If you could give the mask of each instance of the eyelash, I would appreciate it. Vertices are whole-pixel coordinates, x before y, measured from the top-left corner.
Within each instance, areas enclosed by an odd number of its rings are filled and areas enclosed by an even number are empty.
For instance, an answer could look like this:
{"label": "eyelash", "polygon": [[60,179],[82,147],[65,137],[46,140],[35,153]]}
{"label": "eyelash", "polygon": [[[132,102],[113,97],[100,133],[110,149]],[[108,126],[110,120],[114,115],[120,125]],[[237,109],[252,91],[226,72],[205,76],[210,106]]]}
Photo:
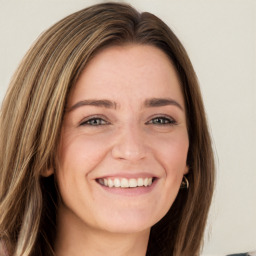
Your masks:
{"label": "eyelash", "polygon": [[[176,125],[177,123],[174,119],[168,116],[156,116],[146,123],[147,125],[152,124],[160,126],[172,125]],[[159,121],[157,122],[153,123],[155,122],[153,121]]]}
{"label": "eyelash", "polygon": [[[173,118],[165,116],[157,116],[153,118],[150,121],[146,122],[146,125],[150,125],[151,124],[161,126],[172,125],[176,125],[177,123]],[[91,117],[88,119],[84,121],[79,125],[81,126],[99,126],[111,124],[109,122],[104,119],[105,118],[94,116],[96,117]]]}
{"label": "eyelash", "polygon": [[[79,125],[81,126],[98,126],[110,124],[110,123],[101,117],[93,116],[95,117],[90,117],[90,118],[84,121]],[[96,120],[96,124],[95,122]],[[95,123],[92,123],[93,122]]]}

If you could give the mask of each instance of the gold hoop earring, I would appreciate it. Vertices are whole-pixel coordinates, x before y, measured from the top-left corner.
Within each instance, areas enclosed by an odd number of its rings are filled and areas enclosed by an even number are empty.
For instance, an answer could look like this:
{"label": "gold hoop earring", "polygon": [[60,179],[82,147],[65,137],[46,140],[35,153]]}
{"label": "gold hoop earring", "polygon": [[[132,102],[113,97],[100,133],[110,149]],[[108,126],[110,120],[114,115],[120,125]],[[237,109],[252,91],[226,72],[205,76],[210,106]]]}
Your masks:
{"label": "gold hoop earring", "polygon": [[184,175],[181,183],[180,189],[188,189],[189,187],[189,181],[188,180]]}

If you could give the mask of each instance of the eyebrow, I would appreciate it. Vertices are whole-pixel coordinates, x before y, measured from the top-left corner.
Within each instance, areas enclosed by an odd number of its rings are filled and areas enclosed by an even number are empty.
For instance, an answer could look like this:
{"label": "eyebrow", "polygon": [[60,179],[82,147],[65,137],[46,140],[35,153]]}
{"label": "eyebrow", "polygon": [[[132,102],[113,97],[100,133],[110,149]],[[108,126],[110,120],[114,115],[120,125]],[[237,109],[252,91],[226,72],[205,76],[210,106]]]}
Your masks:
{"label": "eyebrow", "polygon": [[[89,106],[102,107],[110,109],[116,109],[118,105],[116,102],[105,99],[89,99],[87,100],[83,100],[78,102],[66,110],[68,112],[72,111],[80,107],[85,106]],[[150,99],[146,99],[144,103],[144,106],[148,108],[153,107],[160,107],[165,106],[172,105],[177,107],[183,111],[184,110],[182,106],[176,101],[170,98],[152,98]]]}
{"label": "eyebrow", "polygon": [[92,99],[88,100],[83,100],[78,102],[69,108],[68,107],[67,112],[73,111],[73,110],[83,106],[91,106],[100,107],[116,109],[117,107],[117,103],[109,100],[104,99],[100,100],[96,99]]}
{"label": "eyebrow", "polygon": [[154,98],[150,99],[147,99],[144,104],[146,108],[147,107],[159,107],[171,105],[175,106],[179,108],[183,111],[184,110],[182,106],[176,101],[170,98]]}

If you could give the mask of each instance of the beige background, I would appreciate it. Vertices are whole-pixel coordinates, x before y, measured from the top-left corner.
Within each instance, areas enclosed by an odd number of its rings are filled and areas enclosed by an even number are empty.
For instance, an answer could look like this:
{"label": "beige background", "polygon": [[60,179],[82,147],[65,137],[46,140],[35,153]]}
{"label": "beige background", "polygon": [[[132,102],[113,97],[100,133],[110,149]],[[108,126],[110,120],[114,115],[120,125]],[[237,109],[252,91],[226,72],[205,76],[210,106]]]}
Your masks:
{"label": "beige background", "polygon": [[[198,75],[201,86],[215,147],[218,177],[216,191],[205,238],[205,243],[203,255],[223,255],[230,253],[256,250],[256,125],[256,14],[256,1],[241,0],[141,0],[127,0],[141,11],[149,11],[161,17],[174,31],[182,41],[190,56]],[[0,103],[3,98],[11,76],[20,60],[37,36],[44,30],[61,18],[75,11],[101,1],[63,0],[1,0],[0,8]]]}

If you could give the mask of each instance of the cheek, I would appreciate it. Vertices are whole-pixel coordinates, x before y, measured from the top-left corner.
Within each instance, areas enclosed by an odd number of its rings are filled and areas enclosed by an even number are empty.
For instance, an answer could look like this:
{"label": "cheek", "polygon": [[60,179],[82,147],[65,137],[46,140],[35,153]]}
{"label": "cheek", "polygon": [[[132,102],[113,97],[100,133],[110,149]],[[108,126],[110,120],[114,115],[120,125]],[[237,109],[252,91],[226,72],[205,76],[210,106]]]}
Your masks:
{"label": "cheek", "polygon": [[188,137],[186,132],[182,132],[184,133],[167,136],[163,139],[159,140],[159,137],[157,141],[152,142],[155,153],[155,155],[164,168],[166,175],[167,176],[171,176],[175,179],[176,176],[179,180],[180,179],[186,170],[187,157],[189,145],[189,142]]}
{"label": "cheek", "polygon": [[73,173],[73,171],[81,171],[85,174],[91,171],[104,157],[107,152],[107,145],[109,144],[104,142],[103,138],[99,138],[96,136],[86,136],[82,134],[78,134],[78,135],[70,137],[67,136],[60,145],[58,157],[59,169],[66,171],[71,169]]}
{"label": "cheek", "polygon": [[108,150],[107,147],[108,143],[101,138],[97,138],[97,136],[86,136],[82,134],[71,135],[66,133],[62,137],[58,152],[57,163],[56,177],[61,196],[64,203],[71,208],[72,202],[76,202],[78,205],[82,205],[83,201],[78,201],[81,200],[77,195],[83,195],[86,189],[89,189],[90,180],[88,175],[101,163]]}

